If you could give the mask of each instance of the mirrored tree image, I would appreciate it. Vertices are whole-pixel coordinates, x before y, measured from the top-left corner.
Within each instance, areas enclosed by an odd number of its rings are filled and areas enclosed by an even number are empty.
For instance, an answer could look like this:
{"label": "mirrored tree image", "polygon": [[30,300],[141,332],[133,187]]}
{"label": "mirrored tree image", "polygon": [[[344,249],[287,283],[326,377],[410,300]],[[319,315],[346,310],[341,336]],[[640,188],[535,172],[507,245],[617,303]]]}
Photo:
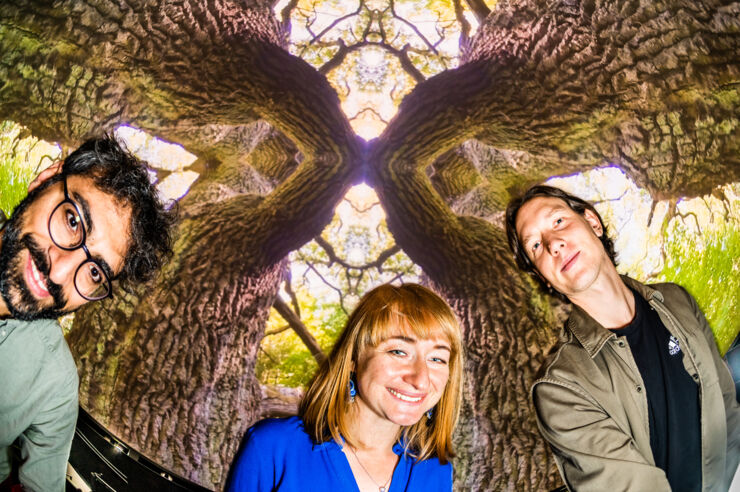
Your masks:
{"label": "mirrored tree image", "polygon": [[[669,279],[684,284],[703,305],[722,351],[738,336],[740,300],[740,5],[730,2],[697,1],[385,0],[126,0],[22,1],[0,3],[0,119],[3,184],[23,172],[13,156],[36,149],[31,161],[45,165],[59,157],[34,139],[60,144],[62,155],[93,134],[141,132],[180,146],[193,156],[184,164],[158,166],[156,178],[172,187],[179,213],[174,257],[157,279],[130,292],[116,291],[112,299],[76,312],[66,336],[80,373],[80,404],[135,449],[190,480],[219,491],[245,430],[262,417],[293,413],[300,389],[328,352],[354,303],[367,289],[382,282],[421,281],[451,304],[461,323],[466,351],[464,409],[456,435],[455,486],[458,490],[550,490],[561,484],[552,454],[538,433],[529,396],[530,385],[555,341],[566,307],[549,300],[516,268],[503,231],[503,212],[510,198],[552,177],[577,176],[565,186],[604,191],[586,198],[605,208],[620,200],[626,217],[603,210],[623,259],[620,269],[644,280]],[[15,199],[3,188],[0,205],[8,213]]]}

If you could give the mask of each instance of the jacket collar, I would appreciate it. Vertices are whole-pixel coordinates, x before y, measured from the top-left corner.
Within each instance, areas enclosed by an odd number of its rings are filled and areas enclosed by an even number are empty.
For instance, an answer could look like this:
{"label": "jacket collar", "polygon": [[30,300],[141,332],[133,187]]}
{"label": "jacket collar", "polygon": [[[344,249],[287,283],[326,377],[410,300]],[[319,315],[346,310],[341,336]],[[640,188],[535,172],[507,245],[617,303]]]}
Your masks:
{"label": "jacket collar", "polygon": [[[596,321],[580,307],[573,305],[571,313],[567,321],[567,328],[584,348],[592,359],[598,353],[609,339],[617,336],[612,331],[605,328]],[[660,292],[629,277],[622,275],[621,277],[624,283],[643,297],[646,301],[650,302],[654,299],[660,302],[664,299]]]}

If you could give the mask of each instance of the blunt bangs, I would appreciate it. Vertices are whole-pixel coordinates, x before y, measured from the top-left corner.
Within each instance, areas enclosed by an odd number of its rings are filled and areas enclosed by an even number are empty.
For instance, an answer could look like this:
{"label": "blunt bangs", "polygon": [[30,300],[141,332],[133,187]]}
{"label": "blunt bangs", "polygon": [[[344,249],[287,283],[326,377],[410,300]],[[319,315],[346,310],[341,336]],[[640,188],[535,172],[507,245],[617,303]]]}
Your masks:
{"label": "blunt bangs", "polygon": [[367,310],[358,321],[360,335],[355,360],[366,349],[376,347],[387,339],[400,335],[422,340],[438,337],[443,338],[449,343],[452,354],[460,352],[460,339],[459,330],[456,319],[448,305],[438,298],[426,295],[409,295],[409,291],[399,292],[394,293],[393,299],[389,299],[377,306],[366,306]]}

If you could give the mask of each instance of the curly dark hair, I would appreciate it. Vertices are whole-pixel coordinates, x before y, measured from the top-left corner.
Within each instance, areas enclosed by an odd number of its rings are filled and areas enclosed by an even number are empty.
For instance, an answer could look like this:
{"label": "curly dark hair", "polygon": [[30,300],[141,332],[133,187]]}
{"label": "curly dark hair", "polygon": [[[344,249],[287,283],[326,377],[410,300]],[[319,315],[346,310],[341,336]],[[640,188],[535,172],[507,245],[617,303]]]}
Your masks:
{"label": "curly dark hair", "polygon": [[112,136],[106,134],[101,137],[88,140],[66,158],[62,168],[62,175],[83,175],[91,177],[98,188],[102,191],[110,194],[118,201],[131,207],[131,215],[129,245],[122,270],[116,278],[126,284],[142,282],[151,279],[172,254],[172,237],[176,214],[176,208],[167,209],[160,198],[156,189],[152,183],[145,163],[134,156],[127,150]]}
{"label": "curly dark hair", "polygon": [[538,197],[548,197],[557,198],[563,201],[573,210],[582,215],[588,210],[594,213],[601,224],[603,232],[600,238],[603,247],[613,264],[617,265],[616,255],[613,242],[609,237],[603,220],[592,204],[576,196],[566,192],[558,188],[545,185],[536,185],[531,187],[521,196],[510,201],[506,209],[505,218],[506,232],[509,246],[514,255],[518,267],[535,279],[542,290],[564,301],[569,302],[566,296],[559,292],[548,287],[546,282],[528,256],[516,232],[516,221],[517,215],[522,206],[531,200]]}

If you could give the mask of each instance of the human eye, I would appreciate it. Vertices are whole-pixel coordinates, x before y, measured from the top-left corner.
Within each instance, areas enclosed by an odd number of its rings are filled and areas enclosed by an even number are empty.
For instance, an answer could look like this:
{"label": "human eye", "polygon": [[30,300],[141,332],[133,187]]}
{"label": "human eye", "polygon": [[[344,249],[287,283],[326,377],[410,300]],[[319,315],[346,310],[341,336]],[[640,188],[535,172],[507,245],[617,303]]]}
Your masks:
{"label": "human eye", "polygon": [[564,219],[561,217],[557,217],[555,221],[555,226],[557,226],[564,222]]}
{"label": "human eye", "polygon": [[447,365],[448,364],[448,360],[444,357],[440,356],[432,356],[429,360],[435,363],[443,365]]}
{"label": "human eye", "polygon": [[534,252],[538,249],[541,243],[539,242],[541,241],[533,241],[531,244],[531,250]]}
{"label": "human eye", "polygon": [[99,284],[103,282],[104,278],[103,274],[100,268],[94,263],[90,263],[87,269],[88,279],[93,284]]}
{"label": "human eye", "polygon": [[394,348],[395,349],[391,349],[387,352],[389,353],[396,356],[400,357],[404,357],[407,355],[406,352],[400,349]]}
{"label": "human eye", "polygon": [[73,233],[77,233],[80,227],[81,223],[80,219],[75,210],[71,207],[65,210],[65,224],[68,229]]}

